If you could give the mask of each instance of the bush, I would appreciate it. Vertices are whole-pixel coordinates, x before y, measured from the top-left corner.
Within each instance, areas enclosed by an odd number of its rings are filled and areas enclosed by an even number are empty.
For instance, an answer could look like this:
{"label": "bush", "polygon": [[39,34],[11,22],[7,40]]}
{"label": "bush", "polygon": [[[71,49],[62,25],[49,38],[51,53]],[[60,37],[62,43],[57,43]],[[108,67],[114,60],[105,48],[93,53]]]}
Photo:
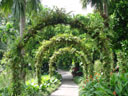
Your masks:
{"label": "bush", "polygon": [[36,93],[39,94],[39,93],[44,95],[45,93],[46,96],[58,88],[61,83],[60,79],[61,79],[60,75],[58,74],[50,78],[50,76],[48,75],[43,75],[41,78],[41,85],[39,86],[37,82],[37,79],[32,79],[26,82],[26,86],[27,84],[26,89],[29,94],[31,94],[31,96],[38,96],[36,95],[32,95]]}
{"label": "bush", "polygon": [[82,83],[80,87],[80,96],[128,96],[128,89],[127,91],[128,87],[128,73],[121,74],[113,73],[115,74],[111,74],[111,77],[110,82],[105,82],[103,78],[99,78],[98,80],[95,76],[94,80],[90,81],[87,80]]}
{"label": "bush", "polygon": [[[36,78],[26,81],[26,85],[23,85],[22,90],[23,88],[22,93],[20,96],[47,96],[59,87],[61,83],[61,79],[62,79],[60,75],[58,74],[56,74],[56,75],[50,78],[50,76],[48,75],[43,75],[41,78],[41,84],[39,87],[37,80],[38,79],[34,79]],[[11,87],[6,87],[8,88],[4,88],[0,89],[0,96],[12,96],[12,94]]]}
{"label": "bush", "polygon": [[74,77],[79,76],[83,76],[83,69],[81,65],[83,63],[73,63],[73,64],[71,68],[71,72],[73,76]]}
{"label": "bush", "polygon": [[77,76],[73,78],[73,80],[76,84],[80,84],[83,79],[83,77],[79,76]]}

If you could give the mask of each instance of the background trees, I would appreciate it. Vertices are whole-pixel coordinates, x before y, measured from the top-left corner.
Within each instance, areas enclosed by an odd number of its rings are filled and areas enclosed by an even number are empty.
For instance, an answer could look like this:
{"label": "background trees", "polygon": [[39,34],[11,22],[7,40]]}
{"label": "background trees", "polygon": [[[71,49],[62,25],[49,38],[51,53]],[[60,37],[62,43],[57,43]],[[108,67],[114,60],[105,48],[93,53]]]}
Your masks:
{"label": "background trees", "polygon": [[91,6],[96,8],[96,10],[98,10],[104,18],[108,18],[108,9],[110,1],[111,0],[81,0],[81,1],[83,8],[86,8],[88,4],[91,4]]}
{"label": "background trees", "polygon": [[27,12],[32,13],[33,11],[34,10],[39,11],[39,7],[40,1],[38,0],[2,0],[0,3],[0,8],[4,10],[2,11],[9,13],[7,14],[11,14],[16,18],[18,18],[16,20],[20,22],[20,36],[22,37],[25,30],[26,14]]}
{"label": "background trees", "polygon": [[[40,7],[40,12],[39,7],[34,5],[39,5],[39,1],[35,0],[17,0],[19,1],[11,0],[2,0],[0,3],[0,7],[9,14],[4,14],[2,10],[0,12],[0,21],[1,19],[0,26],[0,59],[2,58],[2,61],[0,61],[4,66],[0,66],[1,70],[3,67],[2,73],[0,76],[5,78],[1,80],[2,82],[6,81],[4,79],[8,78],[9,81],[11,77],[14,83],[4,84],[4,87],[0,82],[0,90],[1,94],[6,91],[2,88],[6,88],[8,94],[12,94],[12,89],[14,94],[21,94],[23,90],[28,92],[28,89],[24,88],[25,83],[21,82],[24,78],[28,79],[35,77],[35,62],[37,58],[35,58],[36,53],[39,46],[42,45],[40,42],[48,40],[54,36],[65,33],[68,34],[67,36],[71,35],[79,37],[83,41],[82,45],[87,46],[81,49],[88,49],[86,54],[88,58],[88,66],[85,68],[90,68],[84,73],[89,73],[88,77],[81,80],[85,83],[89,82],[93,85],[85,86],[83,88],[85,92],[90,91],[90,86],[92,87],[94,94],[97,89],[93,87],[98,84],[101,87],[103,83],[103,91],[102,93],[106,92],[105,96],[107,93],[112,95],[112,91],[116,90],[118,92],[116,85],[118,82],[122,84],[121,87],[124,86],[123,83],[117,80],[113,82],[114,78],[118,78],[115,74],[113,78],[110,73],[115,71],[115,66],[113,60],[112,50],[114,50],[116,54],[117,58],[116,57],[116,61],[119,67],[120,65],[119,72],[121,74],[119,78],[125,78],[125,83],[128,79],[124,76],[127,71],[128,67],[127,61],[127,48],[128,44],[127,35],[127,16],[127,8],[128,2],[121,0],[117,1],[111,0],[112,1],[104,0],[81,0],[84,8],[89,3],[96,7],[95,13],[87,15],[88,16],[78,15],[72,16],[68,14],[63,10]],[[44,56],[39,58],[41,60],[45,60],[42,62],[37,62],[42,66],[46,66],[40,70],[36,71],[42,71],[41,75],[48,74],[49,62],[49,57],[51,57],[54,51],[60,48],[66,47],[68,46],[73,47],[74,43],[71,41],[71,38],[67,38],[64,40],[68,40],[72,43],[71,45],[65,42],[57,46],[58,41],[55,44],[51,43],[51,45],[55,45],[53,49],[46,46],[47,50],[45,54],[44,51],[38,53],[40,54],[44,54]],[[82,63],[79,59],[81,58],[77,54],[74,59],[72,55],[65,54],[60,56],[59,57],[57,62],[53,62],[61,66],[64,65],[66,68],[73,64],[77,67],[83,67]],[[22,38],[17,38],[19,35],[19,27],[18,25],[20,21],[21,28],[20,33]],[[21,72],[25,72],[28,74],[22,78],[20,78]],[[97,79],[95,75],[98,71],[100,75],[100,79]],[[27,32],[23,37],[23,33],[25,26]],[[36,9],[37,13],[35,15],[31,9]],[[111,83],[111,90],[106,90]],[[24,54],[20,54],[23,48],[25,50]],[[53,40],[54,40],[61,40],[57,38],[55,36]],[[78,51],[80,48],[80,46],[77,46]],[[7,77],[3,74],[8,73]],[[104,86],[104,84],[108,84],[108,86]],[[89,90],[85,90],[87,86]],[[11,68],[11,71],[6,71]],[[33,86],[28,86],[33,89]],[[30,73],[33,75],[29,77]],[[105,81],[104,78],[108,78]],[[30,91],[34,92],[33,90],[29,90]],[[81,69],[77,71],[82,71]],[[108,81],[110,77],[110,82]],[[120,94],[122,91],[120,89]],[[106,23],[108,24],[106,27]],[[2,56],[4,55],[4,59]],[[11,76],[13,75],[13,79]],[[10,86],[7,85],[14,85]],[[88,93],[91,94],[92,92]],[[120,85],[117,86],[120,87]],[[25,25],[26,22],[26,27]]]}

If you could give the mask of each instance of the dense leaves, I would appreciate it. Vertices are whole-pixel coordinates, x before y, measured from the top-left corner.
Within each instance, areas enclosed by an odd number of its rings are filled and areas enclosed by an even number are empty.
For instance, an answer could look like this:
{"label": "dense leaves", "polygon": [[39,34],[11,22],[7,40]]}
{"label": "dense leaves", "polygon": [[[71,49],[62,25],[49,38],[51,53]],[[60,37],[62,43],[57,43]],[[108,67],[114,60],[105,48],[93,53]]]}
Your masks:
{"label": "dense leaves", "polygon": [[[27,21],[25,33],[22,39],[18,36],[17,26],[15,29],[14,25],[15,25],[13,21],[9,22],[1,21],[5,23],[0,23],[0,44],[3,46],[0,46],[0,57],[1,59],[4,53],[4,58],[2,60],[2,64],[9,68],[11,68],[12,72],[12,86],[11,84],[13,95],[20,95],[23,90],[25,82],[30,70],[34,73],[37,71],[38,83],[41,84],[41,77],[44,72],[48,73],[49,68],[52,75],[53,73],[56,63],[59,65],[62,61],[65,66],[70,65],[72,66],[72,74],[74,69],[72,64],[79,65],[84,68],[84,77],[85,81],[91,80],[85,85],[81,92],[82,96],[86,96],[86,94],[92,94],[93,96],[97,95],[98,96],[103,95],[107,96],[108,95],[116,94],[118,89],[114,90],[108,90],[108,86],[111,86],[110,83],[113,78],[118,78],[118,76],[110,78],[110,72],[116,70],[115,67],[116,64],[113,64],[113,57],[112,51],[116,52],[118,60],[118,64],[120,67],[120,73],[127,72],[127,53],[124,51],[127,50],[127,35],[124,39],[120,39],[124,34],[125,30],[122,28],[127,29],[127,25],[124,21],[127,21],[127,15],[125,18],[122,8],[127,7],[127,2],[120,1],[118,2],[114,11],[115,13],[109,18],[110,22],[103,17],[100,13],[90,14],[86,16],[79,15],[73,16],[66,12],[62,8],[61,10],[56,8],[54,9],[45,8],[41,7],[41,11],[38,13],[29,15],[27,12],[28,18],[27,16]],[[39,87],[32,86],[29,84],[27,92],[30,94],[38,93],[40,85],[36,85]],[[99,83],[95,76],[95,71],[98,71],[102,73],[102,76],[100,77],[100,81]],[[123,51],[115,51],[116,47],[119,44],[121,44]],[[95,65],[96,60],[98,60],[100,64]],[[68,52],[74,55],[69,55],[64,52]],[[106,22],[109,23],[107,27],[105,24]],[[58,59],[59,62],[54,62]],[[121,25],[125,23],[125,26]],[[115,42],[119,42],[117,45]],[[52,83],[50,80],[48,83]],[[49,86],[43,86],[43,88]],[[71,64],[66,64],[69,62]],[[121,92],[117,94],[122,94]],[[5,53],[5,49],[7,49]],[[67,55],[60,55],[65,54]],[[82,65],[81,60],[83,63]]]}

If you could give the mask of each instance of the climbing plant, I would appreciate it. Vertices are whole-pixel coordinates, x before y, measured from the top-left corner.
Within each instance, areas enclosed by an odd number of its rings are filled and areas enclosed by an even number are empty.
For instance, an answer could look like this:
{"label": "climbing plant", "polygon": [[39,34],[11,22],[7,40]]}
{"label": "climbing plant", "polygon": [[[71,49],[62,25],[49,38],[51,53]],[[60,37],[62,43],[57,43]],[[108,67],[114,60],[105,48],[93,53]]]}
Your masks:
{"label": "climbing plant", "polygon": [[41,76],[41,70],[40,69],[42,65],[41,64],[41,63],[43,59],[42,58],[44,55],[45,51],[47,51],[49,49],[61,44],[70,44],[70,46],[79,47],[81,51],[83,51],[84,54],[88,55],[87,49],[88,50],[85,46],[84,42],[79,38],[78,37],[67,34],[61,34],[63,35],[59,35],[55,36],[48,41],[44,41],[41,46],[40,46],[38,50],[35,59],[36,57],[36,66],[38,79],[38,83],[40,84]]}
{"label": "climbing plant", "polygon": [[55,70],[54,66],[53,65],[59,56],[66,53],[67,52],[74,55],[75,57],[75,54],[78,54],[78,57],[79,55],[83,64],[83,72],[85,73],[86,70],[86,74],[85,74],[87,78],[88,73],[87,62],[87,57],[83,52],[79,51],[78,52],[75,48],[69,47],[64,47],[66,48],[61,48],[53,53],[54,54],[50,57],[49,64],[49,72],[51,76],[52,76]]}
{"label": "climbing plant", "polygon": [[[105,47],[108,46],[110,46],[105,44],[108,40],[105,36],[102,40],[103,34],[105,32],[100,33],[100,30],[104,30],[102,29],[105,27],[101,26],[97,28],[95,25],[93,28],[90,28],[90,26],[87,27],[82,21],[77,18],[73,18],[68,14],[67,14],[62,10],[55,9],[57,10],[51,10],[47,12],[46,13],[45,15],[40,18],[38,23],[36,25],[32,26],[30,26],[26,31],[26,35],[25,33],[22,39],[22,41],[20,37],[16,40],[15,40],[14,44],[11,45],[14,47],[10,47],[5,56],[7,63],[9,63],[11,67],[13,75],[13,92],[14,96],[16,95],[20,95],[20,94],[22,90],[20,86],[21,86],[21,82],[24,80],[25,76],[26,75],[21,73],[25,73],[25,69],[28,63],[29,63],[28,59],[30,56],[30,49],[28,45],[31,45],[34,37],[39,31],[48,26],[54,26],[58,24],[70,25],[71,28],[74,28],[84,32],[87,34],[97,42],[97,46],[101,45],[98,47],[106,58],[104,60],[104,58],[102,59],[105,63],[103,64],[107,66],[104,66],[105,70],[110,70],[110,66],[107,62],[111,59],[107,58],[109,57],[109,47]],[[37,74],[39,79],[41,74],[40,69],[41,63],[43,59],[43,56],[45,52],[46,51],[52,47],[56,46],[60,44],[68,44],[71,46],[76,47],[80,47],[81,52],[82,50],[89,58],[89,50],[86,46],[85,48],[85,43],[79,38],[71,35],[67,35],[66,34],[62,35],[59,35],[52,38],[48,41],[44,41],[39,48],[36,55],[36,59]],[[106,74],[109,74],[109,71],[106,71],[105,74],[107,77],[105,78],[109,78],[110,77]],[[94,29],[96,31],[94,35],[93,33]],[[40,78],[38,82],[40,83]],[[98,22],[96,25],[99,24]],[[92,24],[94,25],[96,24]],[[100,39],[100,43],[99,41]],[[31,48],[33,48],[32,46]],[[25,54],[22,54],[23,53]]]}
{"label": "climbing plant", "polygon": [[3,58],[3,60],[7,66],[8,65],[12,70],[12,82],[13,80],[12,85],[13,95],[16,96],[14,95],[19,95],[20,94],[22,90],[21,91],[22,87],[21,85],[22,81],[21,82],[22,78],[20,77],[21,73],[20,74],[21,70],[23,70],[21,66],[24,61],[22,60],[24,60],[21,53],[21,48],[23,48],[19,45],[20,43],[19,44],[20,40],[20,37],[16,42],[12,44],[13,45],[9,47],[11,47],[9,51],[8,49],[7,51],[4,55],[4,57],[7,57],[5,58]]}
{"label": "climbing plant", "polygon": [[[67,24],[71,26],[73,28],[77,28],[81,30],[82,30],[82,29],[86,31],[86,27],[85,29],[84,24],[81,23],[77,20],[72,18],[67,14],[65,14],[65,12],[61,10],[57,10],[59,9],[55,10],[51,10],[48,12],[46,12],[45,16],[42,17],[37,25],[32,26],[27,30],[26,31],[21,41],[20,37],[19,36],[17,40],[15,40],[14,44],[12,44],[13,47],[9,49],[6,53],[7,55],[8,53],[8,56],[4,56],[4,58],[6,58],[8,64],[8,60],[10,63],[11,67],[14,74],[12,74],[14,79],[16,80],[12,80],[13,84],[12,91],[13,89],[13,94],[16,95],[20,95],[20,94],[22,90],[20,86],[21,86],[21,81],[24,80],[25,76],[25,74],[24,77],[20,77],[24,74],[20,75],[22,74],[20,73],[24,73],[26,65],[27,64],[30,62],[26,61],[29,55],[28,51],[29,53],[30,51],[28,46],[26,45],[30,44],[29,45],[33,42],[30,42],[38,32],[38,30],[40,30],[48,26],[53,26],[59,24],[63,24],[67,25]],[[15,58],[19,58],[16,64],[14,57]],[[22,53],[28,53],[26,54],[21,55],[22,51],[26,51]],[[14,51],[15,48],[15,53]],[[21,91],[19,91],[20,89]]]}

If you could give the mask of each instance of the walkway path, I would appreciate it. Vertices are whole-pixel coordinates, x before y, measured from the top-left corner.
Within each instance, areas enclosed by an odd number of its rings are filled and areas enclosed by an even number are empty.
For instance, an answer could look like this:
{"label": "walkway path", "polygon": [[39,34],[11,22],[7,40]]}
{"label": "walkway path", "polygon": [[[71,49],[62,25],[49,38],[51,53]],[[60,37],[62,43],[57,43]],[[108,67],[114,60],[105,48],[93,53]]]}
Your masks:
{"label": "walkway path", "polygon": [[62,84],[57,91],[54,92],[50,95],[53,96],[78,96],[78,86],[73,82],[73,78],[70,72],[59,70],[59,72],[62,76],[63,80],[62,79]]}

